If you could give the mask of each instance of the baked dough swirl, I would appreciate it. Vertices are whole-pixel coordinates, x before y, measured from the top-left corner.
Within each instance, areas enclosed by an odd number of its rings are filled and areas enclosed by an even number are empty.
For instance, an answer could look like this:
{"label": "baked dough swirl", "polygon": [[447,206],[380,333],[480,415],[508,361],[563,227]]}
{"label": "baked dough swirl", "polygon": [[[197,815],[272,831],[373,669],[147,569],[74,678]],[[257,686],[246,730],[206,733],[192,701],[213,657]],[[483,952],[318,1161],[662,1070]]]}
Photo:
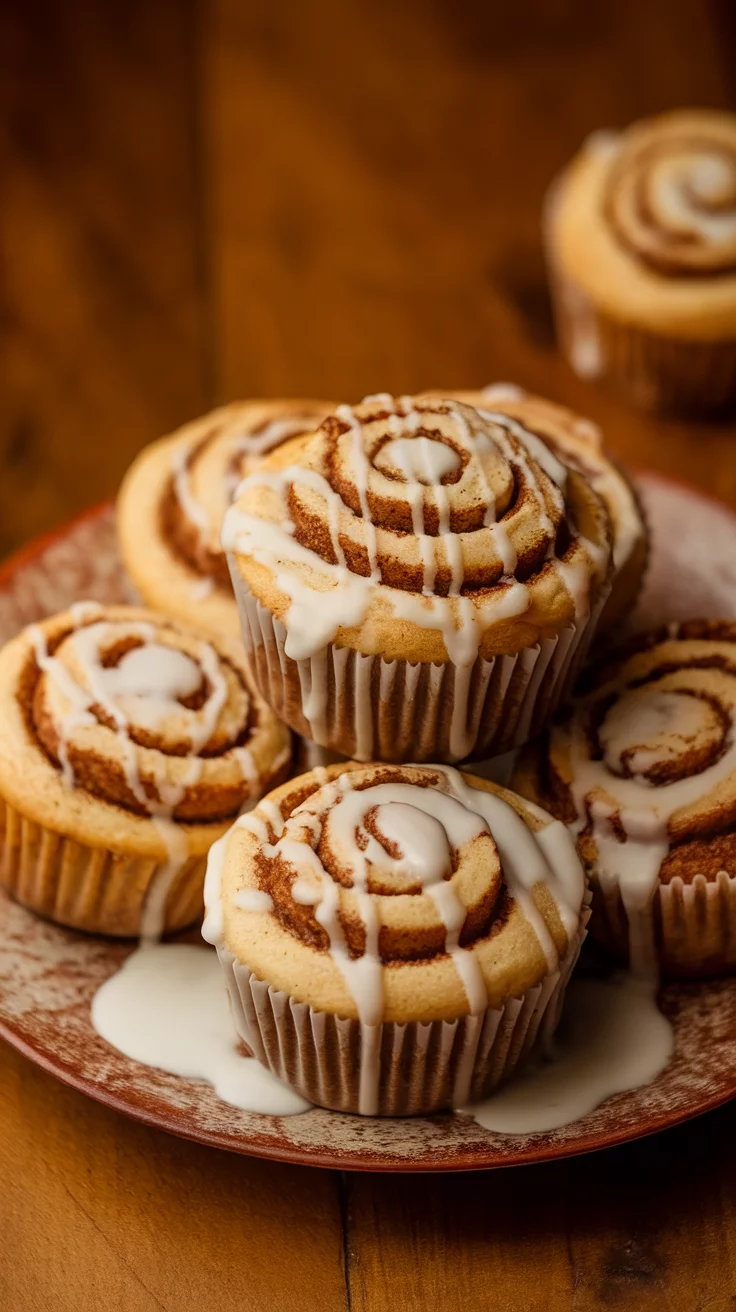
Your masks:
{"label": "baked dough swirl", "polygon": [[147,604],[211,631],[237,633],[238,623],[226,562],[220,543],[221,521],[242,479],[255,468],[264,455],[295,436],[314,430],[331,407],[328,403],[308,400],[241,401],[219,408],[145,448],[127,473],[118,500],[118,534],[124,563],[133,588]]}
{"label": "baked dough swirl", "polygon": [[89,908],[85,873],[76,888],[68,878],[69,906],[54,917],[91,929],[87,913],[96,917],[96,927],[108,932],[136,933],[146,899],[159,899],[160,925],[151,925],[151,933],[196,915],[201,902],[204,857],[210,846],[240,810],[282,776],[290,756],[289,735],[250,686],[236,647],[221,640],[217,645],[154,612],[84,603],[26,630],[0,653],[0,683],[5,688],[6,704],[0,736],[0,793],[5,805],[4,881],[22,898],[21,879],[33,880],[35,868],[23,871],[22,825],[43,826],[82,847],[94,867],[97,897],[104,893],[96,863],[131,862],[128,894],[113,905]]}
{"label": "baked dough swirl", "polygon": [[676,110],[635,124],[622,133],[595,132],[550,188],[544,212],[544,237],[560,344],[574,370],[583,377],[607,379],[643,409],[666,413],[717,413],[730,409],[736,400],[736,116],[711,110]]}
{"label": "baked dough swirl", "polygon": [[[571,837],[543,811],[490,784],[442,767],[372,765],[316,771],[281,787],[237,823],[210,864],[207,878],[205,935],[218,945],[228,968],[235,961],[263,983],[316,1011],[356,1022],[362,1034],[358,1110],[369,1113],[382,1110],[380,1045],[375,1031],[384,1024],[455,1022],[461,1017],[482,1017],[550,979],[559,980],[563,962],[579,943],[584,884]],[[488,1070],[464,1063],[467,1086],[489,1080]],[[249,1031],[242,1036],[263,1057],[263,1041]]]}
{"label": "baked dough swirl", "polygon": [[676,115],[636,126],[627,133],[611,169],[604,195],[605,214],[618,241],[645,264],[666,276],[711,276],[736,272],[736,121],[724,117],[691,115],[684,120]]}
{"label": "baked dough swirl", "polygon": [[634,642],[621,659],[599,667],[588,677],[578,709],[523,754],[513,784],[571,825],[593,888],[592,931],[617,955],[629,955],[634,968],[643,973],[662,968],[667,974],[702,975],[724,972],[736,963],[736,628],[735,624],[693,621]]}
{"label": "baked dough swirl", "polygon": [[[468,725],[468,689],[476,661],[517,654],[572,628],[581,639],[609,584],[610,530],[605,506],[584,475],[564,464],[524,422],[500,411],[484,413],[449,399],[392,397],[380,393],[355,407],[340,406],[313,435],[268,458],[243,484],[237,501],[226,516],[223,531],[251,650],[263,643],[261,617],[251,614],[251,598],[284,627],[282,673],[302,690],[298,705],[291,686],[278,691],[273,662],[251,664],[258,686],[292,726],[324,745],[364,757],[398,760],[396,740],[374,722],[366,736],[355,727],[362,708],[336,706],[334,718],[353,723],[344,731],[314,714],[315,679],[288,666],[320,657],[330,645],[389,663],[406,662],[427,669],[432,663],[464,672],[447,698],[453,700],[455,719],[443,740],[399,746],[408,755],[454,759],[498,744],[498,724]],[[334,671],[322,681],[341,703],[341,667],[333,661]]]}
{"label": "baked dough swirl", "polygon": [[601,631],[610,630],[629,619],[641,587],[649,553],[649,537],[645,517],[635,489],[626,473],[606,450],[600,428],[592,422],[563,407],[529,393],[512,384],[490,384],[480,391],[452,393],[455,398],[482,411],[498,410],[521,422],[537,435],[559,459],[585,476],[602,499],[610,516],[612,535],[613,578],[610,595],[601,615],[599,625]]}

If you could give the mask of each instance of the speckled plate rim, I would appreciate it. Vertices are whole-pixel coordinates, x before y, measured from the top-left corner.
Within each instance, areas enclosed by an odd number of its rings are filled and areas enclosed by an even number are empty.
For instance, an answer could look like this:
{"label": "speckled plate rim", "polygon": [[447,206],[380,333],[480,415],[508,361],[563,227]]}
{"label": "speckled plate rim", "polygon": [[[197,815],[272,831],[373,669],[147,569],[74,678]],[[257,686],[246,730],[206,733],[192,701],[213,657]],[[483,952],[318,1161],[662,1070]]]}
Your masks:
{"label": "speckled plate rim", "polygon": [[534,1165],[580,1156],[633,1142],[676,1127],[725,1105],[736,1097],[736,1079],[732,1089],[699,1101],[698,1105],[675,1115],[665,1113],[636,1127],[622,1127],[620,1131],[582,1135],[573,1141],[519,1149],[503,1157],[483,1143],[475,1144],[466,1154],[444,1155],[439,1149],[433,1158],[413,1159],[384,1157],[368,1159],[343,1152],[332,1153],[302,1146],[283,1146],[249,1136],[237,1144],[231,1137],[212,1131],[202,1131],[191,1125],[175,1123],[171,1117],[148,1110],[86,1082],[72,1071],[50,1060],[0,1020],[0,1037],[25,1058],[63,1084],[136,1122],[188,1141],[250,1157],[324,1169],[357,1171],[381,1174],[453,1173],[479,1170],[506,1169],[513,1166]]}
{"label": "speckled plate rim", "polygon": [[[551,1161],[619,1145],[675,1126],[714,1109],[736,1097],[736,1056],[732,1084],[698,1095],[689,1106],[647,1113],[639,1122],[608,1125],[604,1131],[591,1129],[568,1139],[547,1141],[543,1135],[527,1136],[528,1142],[503,1153],[498,1145],[506,1136],[490,1136],[485,1140],[471,1136],[464,1148],[445,1151],[438,1142],[421,1159],[383,1153],[377,1156],[361,1141],[366,1125],[358,1118],[339,1118],[355,1120],[357,1145],[353,1150],[332,1150],[323,1146],[276,1141],[250,1133],[239,1136],[222,1133],[179,1118],[171,1111],[161,1112],[131,1100],[123,1094],[91,1082],[65,1062],[59,1053],[52,1057],[28,1040],[7,1018],[0,1016],[0,1036],[30,1061],[66,1085],[133,1120],[195,1142],[251,1156],[324,1168],[387,1172],[441,1172],[486,1169]],[[23,568],[34,563],[46,550],[84,524],[111,513],[112,502],[102,502],[20,548],[0,565],[0,591],[7,589]],[[638,473],[644,482],[660,483],[709,503],[733,520],[736,532],[736,517],[725,504],[680,480],[644,469]],[[436,1117],[426,1122],[439,1129],[445,1117]],[[622,1094],[608,1101],[613,1106],[632,1095]],[[709,997],[709,985],[699,985],[702,995]],[[736,1006],[736,979],[732,990]]]}

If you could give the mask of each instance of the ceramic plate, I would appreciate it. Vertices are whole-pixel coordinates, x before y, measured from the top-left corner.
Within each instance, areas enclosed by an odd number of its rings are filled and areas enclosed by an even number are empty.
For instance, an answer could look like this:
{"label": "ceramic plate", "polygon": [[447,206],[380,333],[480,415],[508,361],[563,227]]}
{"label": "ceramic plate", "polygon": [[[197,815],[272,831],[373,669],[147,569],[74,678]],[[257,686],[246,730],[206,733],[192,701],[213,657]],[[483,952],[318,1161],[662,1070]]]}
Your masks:
{"label": "ceramic plate", "polygon": [[[0,1034],[29,1058],[66,1083],[136,1119],[194,1140],[238,1152],[333,1168],[416,1171],[485,1168],[551,1159],[617,1144],[675,1124],[726,1101],[736,1094],[736,979],[671,985],[662,992],[661,1005],[675,1027],[676,1051],[671,1065],[649,1086],[613,1098],[576,1123],[548,1133],[522,1136],[497,1135],[456,1113],[421,1119],[365,1119],[316,1109],[297,1117],[279,1118],[244,1113],[218,1100],[209,1086],[144,1067],[111,1049],[95,1033],[89,1019],[90,1002],[97,987],[121,965],[131,946],[65,931],[37,918],[0,894]],[[639,485],[655,541],[646,586],[634,619],[639,627],[695,616],[736,618],[736,518],[726,508],[688,489],[649,474],[640,476]],[[116,551],[112,508],[103,506],[21,552],[0,571],[0,641],[4,641],[24,625],[83,597],[109,602],[125,599]]]}

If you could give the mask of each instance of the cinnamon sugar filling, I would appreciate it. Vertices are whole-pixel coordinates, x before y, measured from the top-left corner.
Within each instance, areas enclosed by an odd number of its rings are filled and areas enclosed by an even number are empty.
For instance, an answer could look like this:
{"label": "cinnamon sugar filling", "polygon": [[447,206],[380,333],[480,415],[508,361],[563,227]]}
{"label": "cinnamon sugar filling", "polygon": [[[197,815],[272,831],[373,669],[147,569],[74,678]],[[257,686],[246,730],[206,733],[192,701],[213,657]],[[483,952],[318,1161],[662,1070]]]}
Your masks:
{"label": "cinnamon sugar filling", "polygon": [[[452,413],[446,404],[428,413],[421,409],[422,421],[408,440],[425,439],[443,445],[457,456],[460,467],[441,477],[434,486],[447,489],[447,507],[442,511],[432,487],[421,499],[422,536],[439,544],[432,571],[432,594],[482,595],[499,586],[528,582],[554,568],[554,559],[565,562],[572,556],[579,533],[575,512],[591,490],[576,482],[565,500],[544,471],[536,466],[533,478],[527,466],[529,454],[518,439],[506,434],[511,451],[493,464],[493,478],[501,480],[501,488],[489,505],[488,496],[455,504],[452,494],[471,462],[470,452],[431,422],[432,416]],[[333,415],[322,422],[319,432],[324,441],[320,458],[327,482],[358,528],[364,521],[362,496],[373,528],[390,536],[385,549],[379,546],[374,563],[367,543],[327,522],[322,509],[304,497],[296,473],[286,489],[286,506],[296,542],[329,565],[344,564],[350,573],[370,578],[375,562],[381,584],[406,592],[421,593],[426,585],[426,559],[406,560],[405,541],[416,536],[417,497],[401,495],[403,486],[415,488],[401,472],[375,464],[378,456],[395,437],[380,428],[398,415],[379,408],[362,421],[368,469],[395,486],[396,496],[378,492],[368,484],[361,494],[353,468],[339,444],[349,431],[348,423]],[[462,582],[458,588],[455,572],[443,558],[443,537],[448,533],[460,539],[463,560]],[[514,564],[511,570],[497,552],[492,535],[497,526],[513,538]],[[530,430],[530,436],[552,448],[547,439]],[[576,470],[572,480],[584,478]],[[540,496],[544,514],[539,516]]]}
{"label": "cinnamon sugar filling", "polygon": [[[295,900],[292,889],[299,876],[298,870],[277,851],[273,856],[261,847],[253,860],[259,887],[271,896],[274,916],[295,939],[324,954],[330,951],[330,937],[316,918],[314,907]],[[476,840],[486,843],[493,858],[488,862],[489,872],[476,898],[465,909],[465,919],[458,936],[459,947],[469,947],[498,933],[507,921],[511,903],[495,843],[489,832]],[[423,922],[420,913],[411,911],[404,926],[381,924],[378,937],[378,956],[383,964],[423,962],[447,955],[446,928],[433,914],[430,922]],[[321,825],[312,845],[329,879],[347,891],[355,889],[353,874],[331,842],[329,827],[330,810],[318,813]],[[368,896],[422,898],[429,902],[420,883],[409,880],[397,884],[383,872],[371,870],[364,886]],[[383,783],[406,783],[421,789],[436,787],[441,778],[428,772],[420,781],[410,771],[376,769],[369,778],[355,781],[352,791],[359,792],[379,787]],[[367,953],[366,925],[358,911],[342,905],[337,915],[351,960],[357,960]],[[313,782],[280,800],[281,816],[286,822],[308,798],[319,791],[320,784]],[[365,827],[389,856],[395,858],[401,854],[397,844],[381,832],[376,807],[367,811]],[[453,878],[463,858],[461,851],[451,850],[445,879]],[[271,843],[276,839],[273,827],[269,825]],[[497,872],[493,875],[492,862],[497,862]]]}
{"label": "cinnamon sugar filling", "polygon": [[[694,279],[730,276],[736,271],[736,221],[729,232],[723,227],[721,241],[709,240],[707,223],[715,217],[736,214],[736,136],[733,148],[704,134],[675,136],[670,132],[644,145],[634,140],[623,148],[622,156],[612,170],[603,198],[603,214],[618,243],[631,255],[665,276]],[[707,197],[694,183],[698,164],[716,170],[720,167],[724,180],[730,176],[730,195]],[[670,174],[670,190],[656,189],[658,177],[665,172]],[[690,176],[684,174],[684,164],[690,159]]]}
{"label": "cinnamon sugar filling", "polygon": [[[162,801],[156,781],[147,775],[145,766],[137,772],[138,783],[150,808],[132,790],[125,770],[120,762],[105,754],[104,748],[81,748],[72,742],[62,740],[60,728],[47,702],[46,680],[34,654],[30,654],[20,675],[17,696],[29,736],[57,769],[62,769],[62,743],[67,764],[73,773],[75,787],[135,815],[149,816]],[[184,822],[205,823],[225,820],[237,814],[249,794],[248,780],[242,778],[236,783],[213,780],[194,782],[182,789],[181,797],[171,811],[172,819]],[[225,734],[217,724],[210,738],[196,754],[198,759],[216,761],[234,748],[246,746],[253,733],[260,727],[261,710],[248,691],[237,668],[219,652],[217,657],[242,691],[246,714],[234,733]],[[166,737],[151,727],[127,722],[126,735],[133,747],[154,752],[164,759],[181,760],[192,756],[191,741],[185,738]],[[127,654],[146,645],[141,638],[126,634],[100,651],[100,668],[108,670],[116,668]],[[197,711],[204,705],[211,692],[208,676],[201,670],[200,684],[192,693],[177,699],[183,710]],[[103,706],[91,704],[88,712],[102,729],[115,733],[117,725]],[[65,629],[48,642],[48,655],[59,655],[65,640],[85,625]]]}
{"label": "cinnamon sugar filling", "polygon": [[[229,595],[231,586],[226,558],[220,547],[208,542],[200,527],[189,518],[185,507],[177,494],[175,477],[173,473],[164,486],[159,504],[159,531],[177,558],[197,576],[210,579],[217,589]],[[239,483],[244,476],[249,458],[259,451],[258,444],[274,421],[271,416],[255,426],[233,433],[222,471],[227,503],[231,501]],[[183,468],[187,478],[196,477],[197,467],[214,443],[222,437],[222,425],[218,425],[194,444],[188,454]],[[320,422],[322,415],[302,415],[284,436],[284,440],[302,435]],[[280,443],[275,441],[263,448],[262,455]],[[217,526],[213,526],[213,535],[217,537]],[[249,441],[253,446],[253,452],[248,451]]]}
{"label": "cinnamon sugar filling", "polygon": [[[611,837],[621,845],[621,862],[625,863],[634,812],[617,800],[616,784],[642,783],[640,807],[644,808],[650,795],[653,817],[657,811],[659,790],[697,780],[733,751],[736,714],[736,655],[723,650],[688,652],[686,643],[736,644],[736,625],[728,622],[690,621],[675,630],[665,629],[629,641],[619,664],[615,659],[589,673],[584,686],[585,703],[574,718],[569,716],[540,740],[533,765],[534,791],[542,803],[570,826],[579,821],[578,843],[582,858],[594,868],[600,858],[593,812],[599,790],[605,795],[606,825]],[[669,850],[661,861],[658,879],[664,885],[679,877],[688,885],[699,875],[712,882],[722,870],[736,877],[736,788],[720,778],[698,797],[697,792],[665,821]],[[578,786],[575,762],[568,752],[575,725],[587,757],[605,770],[597,787],[583,798],[584,814],[579,814],[574,795]],[[642,714],[660,700],[661,733],[637,731],[637,706],[641,704]],[[623,736],[618,741],[614,760],[606,740],[606,727],[614,716],[622,717]],[[719,694],[718,686],[700,686],[710,670],[733,682],[733,696],[724,701],[729,685]],[[655,660],[645,671],[637,670],[637,658],[653,653]],[[596,700],[595,687],[610,689]],[[676,645],[682,645],[682,658],[674,656]],[[635,663],[628,678],[623,677],[629,663]],[[663,646],[662,659],[656,660],[658,647]],[[701,683],[687,684],[693,677]]]}

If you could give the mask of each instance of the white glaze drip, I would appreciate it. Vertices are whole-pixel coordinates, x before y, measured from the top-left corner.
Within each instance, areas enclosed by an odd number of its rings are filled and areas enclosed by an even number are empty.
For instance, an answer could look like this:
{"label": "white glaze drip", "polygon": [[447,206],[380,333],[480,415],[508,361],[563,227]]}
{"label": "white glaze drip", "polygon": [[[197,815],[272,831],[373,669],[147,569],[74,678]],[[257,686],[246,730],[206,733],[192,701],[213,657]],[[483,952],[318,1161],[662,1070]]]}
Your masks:
{"label": "white glaze drip", "polygon": [[[75,778],[69,755],[69,741],[76,727],[98,724],[93,708],[99,707],[112,722],[124,753],[122,762],[126,787],[152,820],[169,855],[159,868],[147,892],[142,914],[141,938],[144,943],[158,941],[163,930],[168,895],[190,856],[186,831],[172,817],[188,789],[198,784],[205,763],[198,754],[210,740],[227,697],[227,688],[214,647],[203,641],[197,645],[198,664],[184,652],[158,643],[153,624],[127,621],[120,625],[96,619],[101,609],[94,603],[78,603],[70,612],[77,627],[64,643],[80,669],[81,683],[58,657],[49,655],[43,628],[33,625],[28,631],[37,665],[57,687],[71,707],[58,726],[58,756],[63,779],[67,786],[75,787]],[[156,797],[145,785],[140,774],[138,748],[129,731],[132,723],[156,730],[171,716],[186,716],[193,756],[176,782],[167,776],[167,760],[154,753],[146,754],[155,787]],[[139,645],[124,653],[116,665],[105,667],[100,654],[121,636],[132,637]],[[204,674],[208,687],[203,705],[197,713],[187,712],[178,699],[190,697],[201,685]],[[249,752],[249,765],[244,774],[252,785],[257,774]],[[239,749],[241,765],[245,766],[247,749]]]}
{"label": "white glaze drip", "polygon": [[448,475],[457,471],[461,463],[459,455],[452,447],[443,442],[422,436],[417,438],[400,438],[392,439],[382,447],[376,460],[377,468],[384,468],[387,464],[400,472],[409,483],[417,483],[428,486],[437,484]]}
{"label": "white glaze drip", "polygon": [[309,1110],[309,1104],[274,1077],[255,1059],[240,1054],[229,1011],[226,988],[216,954],[202,947],[169,944],[139,949],[129,956],[120,970],[102,985],[93,998],[91,1015],[94,1028],[106,1042],[135,1061],[182,1077],[207,1081],[220,1099],[245,1111],[281,1116],[293,1115]]}
{"label": "white glaze drip", "polygon": [[[660,867],[670,848],[669,823],[675,813],[709,795],[736,771],[736,738],[731,727],[727,747],[719,759],[701,771],[670,783],[654,786],[641,774],[625,779],[611,773],[610,763],[620,762],[623,753],[635,748],[640,768],[651,768],[655,761],[646,740],[650,731],[658,738],[664,729],[663,715],[669,715],[669,745],[661,754],[653,744],[657,759],[670,758],[691,738],[699,708],[692,697],[663,693],[655,688],[644,695],[629,695],[611,709],[599,729],[606,759],[591,760],[586,730],[579,720],[572,721],[570,746],[572,775],[571,792],[578,816],[576,831],[580,832],[589,817],[598,854],[596,865],[603,891],[618,886],[629,923],[631,967],[636,972],[651,976],[656,970],[653,919],[653,907]],[[627,838],[623,843],[617,834],[621,828]],[[706,711],[699,710],[699,723]]]}
{"label": "white glaze drip", "polygon": [[519,1075],[482,1103],[460,1109],[488,1130],[501,1134],[522,1135],[543,1133],[581,1119],[613,1095],[648,1084],[671,1062],[674,1046],[673,1028],[658,1009],[653,988],[645,981],[627,975],[605,980],[574,979],[568,988],[564,1016],[555,1039],[553,1061],[543,1060]]}
{"label": "white glaze drip", "polygon": [[[321,474],[295,466],[276,472],[254,471],[240,488],[262,484],[276,492],[284,503],[284,518],[275,523],[232,507],[224,518],[222,544],[227,553],[247,555],[271,569],[277,589],[290,599],[284,622],[287,631],[285,653],[296,661],[312,658],[336,638],[339,629],[357,626],[364,621],[380,576],[377,558],[377,531],[371,520],[368,499],[369,466],[361,422],[350,407],[343,406],[335,414],[352,432],[353,472],[365,531],[371,574],[369,579],[348,571],[340,538],[340,516],[346,512],[339,496]],[[391,412],[385,422],[396,435],[378,451],[378,465],[385,451],[393,452],[407,479],[405,489],[422,560],[423,576],[421,595],[391,588],[384,595],[399,620],[441,631],[450,660],[457,665],[471,664],[477,658],[479,635],[474,603],[458,605],[464,581],[462,536],[451,531],[449,494],[432,462],[441,457],[442,465],[460,458],[448,444],[421,436],[411,437],[423,421],[422,413],[411,407],[411,398],[393,399],[380,394],[374,399]],[[494,618],[500,621],[523,614],[529,604],[529,588],[512,577],[518,559],[505,524],[496,522],[495,501],[483,470],[482,458],[492,445],[487,434],[472,435],[461,409],[452,412],[456,441],[476,459],[478,475],[488,494],[485,520],[504,571],[493,600]],[[513,466],[520,460],[505,435],[510,433],[552,481],[548,492],[562,514],[567,470],[540,439],[504,413],[477,412],[494,424],[496,445]],[[599,566],[606,551],[585,542],[572,562],[554,559],[554,530],[539,481],[529,464],[525,476],[538,504],[540,526],[550,540],[549,554],[574,602],[577,616],[586,615],[589,559]],[[336,564],[330,564],[296,541],[287,510],[288,490],[291,484],[306,486],[323,500]],[[436,548],[439,539],[450,578],[449,598],[433,596],[437,565]],[[439,522],[439,538],[425,534],[425,497],[427,489],[434,498]],[[238,588],[237,565],[230,559],[234,582]]]}
{"label": "white glaze drip", "polygon": [[[554,900],[570,942],[577,936],[583,893],[583,875],[572,838],[566,827],[537,808],[530,808],[546,823],[533,833],[513,808],[498,795],[471,787],[461,775],[449,768],[431,767],[446,781],[441,788],[404,782],[379,784],[355,790],[350,774],[340,775],[308,798],[286,819],[263,812],[269,803],[261,803],[257,812],[237,822],[255,834],[267,859],[279,859],[296,872],[291,892],[297,904],[314,906],[316,919],[326,932],[331,955],[354,1000],[363,1035],[360,1108],[365,1115],[376,1111],[379,1072],[376,1030],[384,1018],[383,966],[379,950],[379,898],[369,891],[372,872],[389,879],[396,891],[420,888],[431,899],[445,928],[445,948],[456,968],[471,1014],[481,1013],[487,1005],[487,993],[480,963],[472,947],[459,946],[467,911],[451,881],[454,852],[483,835],[491,834],[498,850],[507,890],[535,932],[551,972],[559,968],[559,956],[534,899],[534,887],[542,882]],[[341,862],[349,866],[357,912],[365,932],[365,951],[357,958],[351,957],[340,918],[341,885],[326,870],[316,850],[324,834]],[[222,942],[221,876],[224,847],[217,843],[210,854],[205,891],[207,914],[203,934],[210,943]]]}

